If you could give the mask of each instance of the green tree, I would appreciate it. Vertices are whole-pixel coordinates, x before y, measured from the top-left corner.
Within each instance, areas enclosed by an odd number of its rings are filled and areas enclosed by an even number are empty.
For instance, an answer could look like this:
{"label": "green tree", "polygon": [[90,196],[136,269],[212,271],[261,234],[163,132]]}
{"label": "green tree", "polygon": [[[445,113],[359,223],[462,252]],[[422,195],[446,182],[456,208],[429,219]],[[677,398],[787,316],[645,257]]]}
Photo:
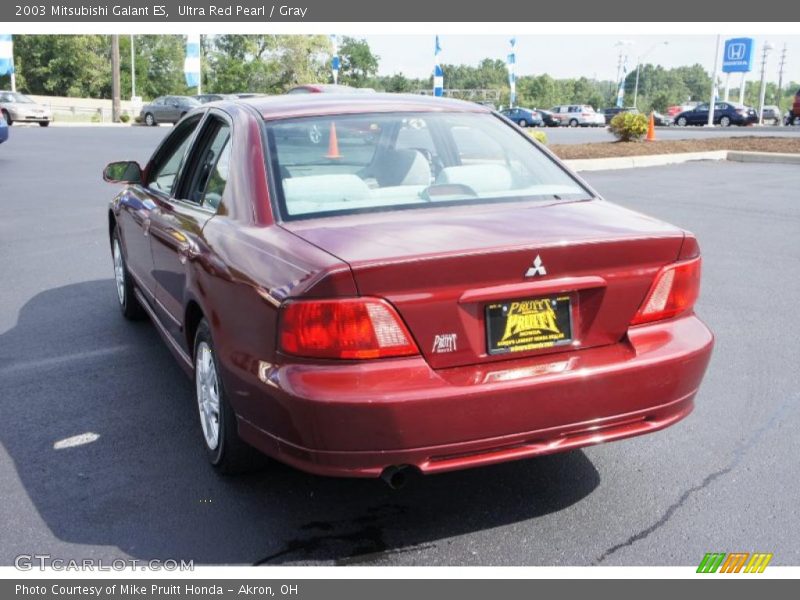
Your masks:
{"label": "green tree", "polygon": [[109,98],[111,89],[110,56],[110,36],[96,35],[27,35],[14,37],[15,62],[18,90],[34,94],[65,96],[85,96],[99,98]]}
{"label": "green tree", "polygon": [[338,50],[341,62],[338,82],[357,87],[364,87],[369,79],[377,74],[379,66],[380,57],[372,53],[367,40],[344,36]]}
{"label": "green tree", "polygon": [[280,93],[295,85],[326,80],[326,60],[330,53],[330,42],[325,35],[224,35],[214,37],[206,52],[204,71],[206,90],[221,93],[247,92]]}

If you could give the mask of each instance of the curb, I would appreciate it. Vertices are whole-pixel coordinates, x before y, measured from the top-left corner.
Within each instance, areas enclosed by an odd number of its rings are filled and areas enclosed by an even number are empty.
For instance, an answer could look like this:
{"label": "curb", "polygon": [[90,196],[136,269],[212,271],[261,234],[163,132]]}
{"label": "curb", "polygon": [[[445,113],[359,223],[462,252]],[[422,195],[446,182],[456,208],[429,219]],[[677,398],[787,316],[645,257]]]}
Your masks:
{"label": "curb", "polygon": [[590,159],[570,159],[562,161],[574,171],[586,171],[613,170],[670,165],[703,160],[727,160],[737,162],[783,164],[800,164],[800,154],[739,151],[718,150],[712,151],[683,153]]}
{"label": "curb", "polygon": [[736,162],[755,163],[788,164],[800,164],[800,154],[782,153],[756,152],[736,151],[728,151],[727,160]]}

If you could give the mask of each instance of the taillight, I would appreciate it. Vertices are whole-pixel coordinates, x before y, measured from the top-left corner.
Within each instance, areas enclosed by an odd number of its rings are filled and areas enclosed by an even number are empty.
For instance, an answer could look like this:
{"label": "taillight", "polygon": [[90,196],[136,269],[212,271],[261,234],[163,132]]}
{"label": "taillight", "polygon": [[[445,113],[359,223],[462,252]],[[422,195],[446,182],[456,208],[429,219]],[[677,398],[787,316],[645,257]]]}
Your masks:
{"label": "taillight", "polygon": [[642,305],[631,323],[633,325],[670,318],[690,310],[699,296],[701,269],[701,260],[699,256],[690,260],[671,264],[662,268],[657,275]]}
{"label": "taillight", "polygon": [[349,298],[345,299],[290,301],[282,307],[279,338],[281,350],[286,353],[303,357],[341,359],[368,359],[417,355],[419,351],[409,332],[392,306],[380,298]]}

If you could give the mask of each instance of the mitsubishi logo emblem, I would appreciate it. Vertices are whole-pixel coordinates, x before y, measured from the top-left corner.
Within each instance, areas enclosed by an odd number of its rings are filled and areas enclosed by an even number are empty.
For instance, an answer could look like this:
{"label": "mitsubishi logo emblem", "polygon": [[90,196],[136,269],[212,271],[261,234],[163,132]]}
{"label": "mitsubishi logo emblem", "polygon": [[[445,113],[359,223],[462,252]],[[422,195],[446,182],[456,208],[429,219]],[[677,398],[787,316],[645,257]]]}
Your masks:
{"label": "mitsubishi logo emblem", "polygon": [[541,275],[543,276],[547,274],[546,269],[540,256],[538,254],[534,259],[532,267],[529,268],[525,274],[525,277],[533,277],[537,275]]}

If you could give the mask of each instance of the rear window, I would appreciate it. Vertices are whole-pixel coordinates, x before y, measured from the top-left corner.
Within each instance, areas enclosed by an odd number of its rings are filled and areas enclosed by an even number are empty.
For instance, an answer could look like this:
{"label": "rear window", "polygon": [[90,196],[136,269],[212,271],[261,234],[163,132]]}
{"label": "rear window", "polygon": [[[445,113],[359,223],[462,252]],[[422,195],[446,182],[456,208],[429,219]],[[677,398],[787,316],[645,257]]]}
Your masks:
{"label": "rear window", "polygon": [[272,171],[275,175],[278,201],[284,219],[305,218],[357,212],[392,210],[448,204],[467,204],[520,200],[573,200],[590,198],[591,194],[553,160],[502,119],[483,113],[426,113],[355,114],[273,121],[265,124]]}

